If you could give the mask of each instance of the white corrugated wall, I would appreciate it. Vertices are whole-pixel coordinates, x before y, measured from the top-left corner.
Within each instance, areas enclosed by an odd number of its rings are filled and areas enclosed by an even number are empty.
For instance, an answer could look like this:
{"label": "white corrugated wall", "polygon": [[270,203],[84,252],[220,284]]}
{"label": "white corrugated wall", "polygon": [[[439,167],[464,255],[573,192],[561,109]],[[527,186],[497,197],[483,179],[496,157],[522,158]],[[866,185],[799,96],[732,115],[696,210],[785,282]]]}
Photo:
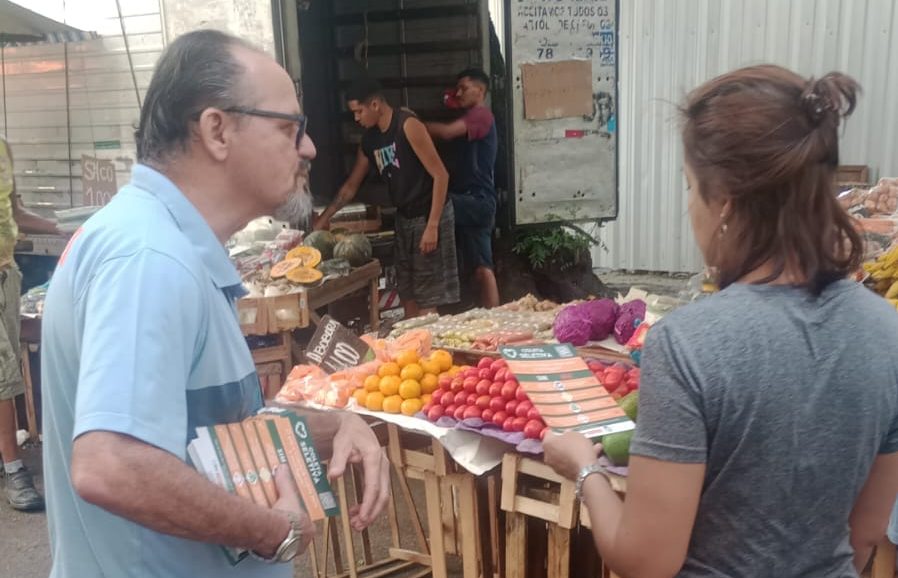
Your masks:
{"label": "white corrugated wall", "polygon": [[784,65],[808,76],[839,70],[855,77],[865,89],[856,112],[848,121],[841,145],[841,163],[870,165],[872,178],[898,175],[898,2],[891,0],[620,0],[619,115],[619,218],[605,227],[602,236],[608,251],[595,250],[596,266],[617,269],[675,272],[700,270],[702,262],[689,230],[675,107],[688,90],[720,73],[745,65],[769,62]]}

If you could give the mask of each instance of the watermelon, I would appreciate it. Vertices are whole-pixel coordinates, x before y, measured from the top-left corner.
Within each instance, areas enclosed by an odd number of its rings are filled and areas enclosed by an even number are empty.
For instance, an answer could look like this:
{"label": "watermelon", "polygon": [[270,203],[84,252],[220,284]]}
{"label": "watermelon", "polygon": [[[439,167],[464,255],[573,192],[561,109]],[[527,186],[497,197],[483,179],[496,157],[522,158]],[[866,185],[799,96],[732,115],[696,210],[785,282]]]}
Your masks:
{"label": "watermelon", "polygon": [[354,268],[365,264],[371,260],[373,252],[371,244],[365,235],[361,234],[352,234],[339,241],[334,248],[334,257],[338,259],[346,259]]}
{"label": "watermelon", "polygon": [[337,240],[331,232],[327,231],[314,231],[305,238],[303,245],[315,248],[320,252],[323,260],[328,260],[333,257],[333,253]]}

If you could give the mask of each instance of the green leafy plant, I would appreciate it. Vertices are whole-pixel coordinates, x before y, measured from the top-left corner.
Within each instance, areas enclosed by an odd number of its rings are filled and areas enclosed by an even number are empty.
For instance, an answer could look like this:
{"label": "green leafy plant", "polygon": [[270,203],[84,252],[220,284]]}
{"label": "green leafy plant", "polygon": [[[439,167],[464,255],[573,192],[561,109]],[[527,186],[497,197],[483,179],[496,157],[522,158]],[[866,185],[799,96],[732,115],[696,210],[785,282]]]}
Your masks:
{"label": "green leafy plant", "polygon": [[597,236],[601,223],[597,221],[591,222],[593,232],[588,231],[589,224],[575,223],[561,219],[556,215],[548,215],[548,220],[557,222],[525,229],[519,232],[513,250],[517,254],[525,257],[534,269],[538,269],[553,261],[560,263],[562,269],[567,269],[575,264],[580,255],[593,246],[599,246],[607,250],[603,242]]}

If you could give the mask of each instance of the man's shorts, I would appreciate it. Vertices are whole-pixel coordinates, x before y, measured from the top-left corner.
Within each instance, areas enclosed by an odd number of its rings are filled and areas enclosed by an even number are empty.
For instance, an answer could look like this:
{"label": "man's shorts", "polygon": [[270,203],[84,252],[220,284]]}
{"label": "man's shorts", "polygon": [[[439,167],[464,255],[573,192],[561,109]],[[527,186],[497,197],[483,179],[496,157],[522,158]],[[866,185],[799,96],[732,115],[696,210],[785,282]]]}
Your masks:
{"label": "man's shorts", "polygon": [[427,255],[421,254],[420,243],[427,221],[427,216],[409,219],[396,214],[395,246],[395,263],[399,295],[402,300],[414,300],[420,308],[425,309],[458,302],[460,289],[458,276],[455,240],[454,215],[452,203],[447,202],[442,213],[438,229],[438,245],[435,251]]}
{"label": "man's shorts", "polygon": [[462,194],[455,193],[451,194],[452,203],[455,209],[456,221],[456,235],[459,253],[460,269],[466,276],[481,266],[493,269],[492,246],[492,233],[495,227],[496,203],[496,196],[490,192],[476,189]]}
{"label": "man's shorts", "polygon": [[24,393],[24,383],[21,375],[19,333],[20,325],[19,310],[21,283],[22,279],[21,274],[16,266],[12,264],[0,269],[0,401],[5,401]]}

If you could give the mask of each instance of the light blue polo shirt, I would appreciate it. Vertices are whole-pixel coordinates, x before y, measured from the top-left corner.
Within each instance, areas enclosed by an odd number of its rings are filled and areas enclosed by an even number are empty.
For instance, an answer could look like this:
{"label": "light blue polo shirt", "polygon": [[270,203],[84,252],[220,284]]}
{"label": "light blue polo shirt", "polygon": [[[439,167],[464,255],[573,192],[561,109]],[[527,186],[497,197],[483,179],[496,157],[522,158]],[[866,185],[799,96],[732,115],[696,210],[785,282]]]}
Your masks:
{"label": "light blue polo shirt", "polygon": [[160,534],[82,501],[69,483],[73,439],[87,432],[101,430],[126,434],[164,450],[183,461],[195,427],[243,420],[262,406],[262,397],[252,358],[236,319],[235,299],[244,294],[240,280],[223,247],[201,215],[169,179],[149,167],[137,165],[130,182],[76,234],[60,261],[47,294],[43,320],[42,363],[44,466],[53,567],[50,578],[154,578],[291,577],[292,564],[269,565],[249,558],[232,567],[219,547]]}

